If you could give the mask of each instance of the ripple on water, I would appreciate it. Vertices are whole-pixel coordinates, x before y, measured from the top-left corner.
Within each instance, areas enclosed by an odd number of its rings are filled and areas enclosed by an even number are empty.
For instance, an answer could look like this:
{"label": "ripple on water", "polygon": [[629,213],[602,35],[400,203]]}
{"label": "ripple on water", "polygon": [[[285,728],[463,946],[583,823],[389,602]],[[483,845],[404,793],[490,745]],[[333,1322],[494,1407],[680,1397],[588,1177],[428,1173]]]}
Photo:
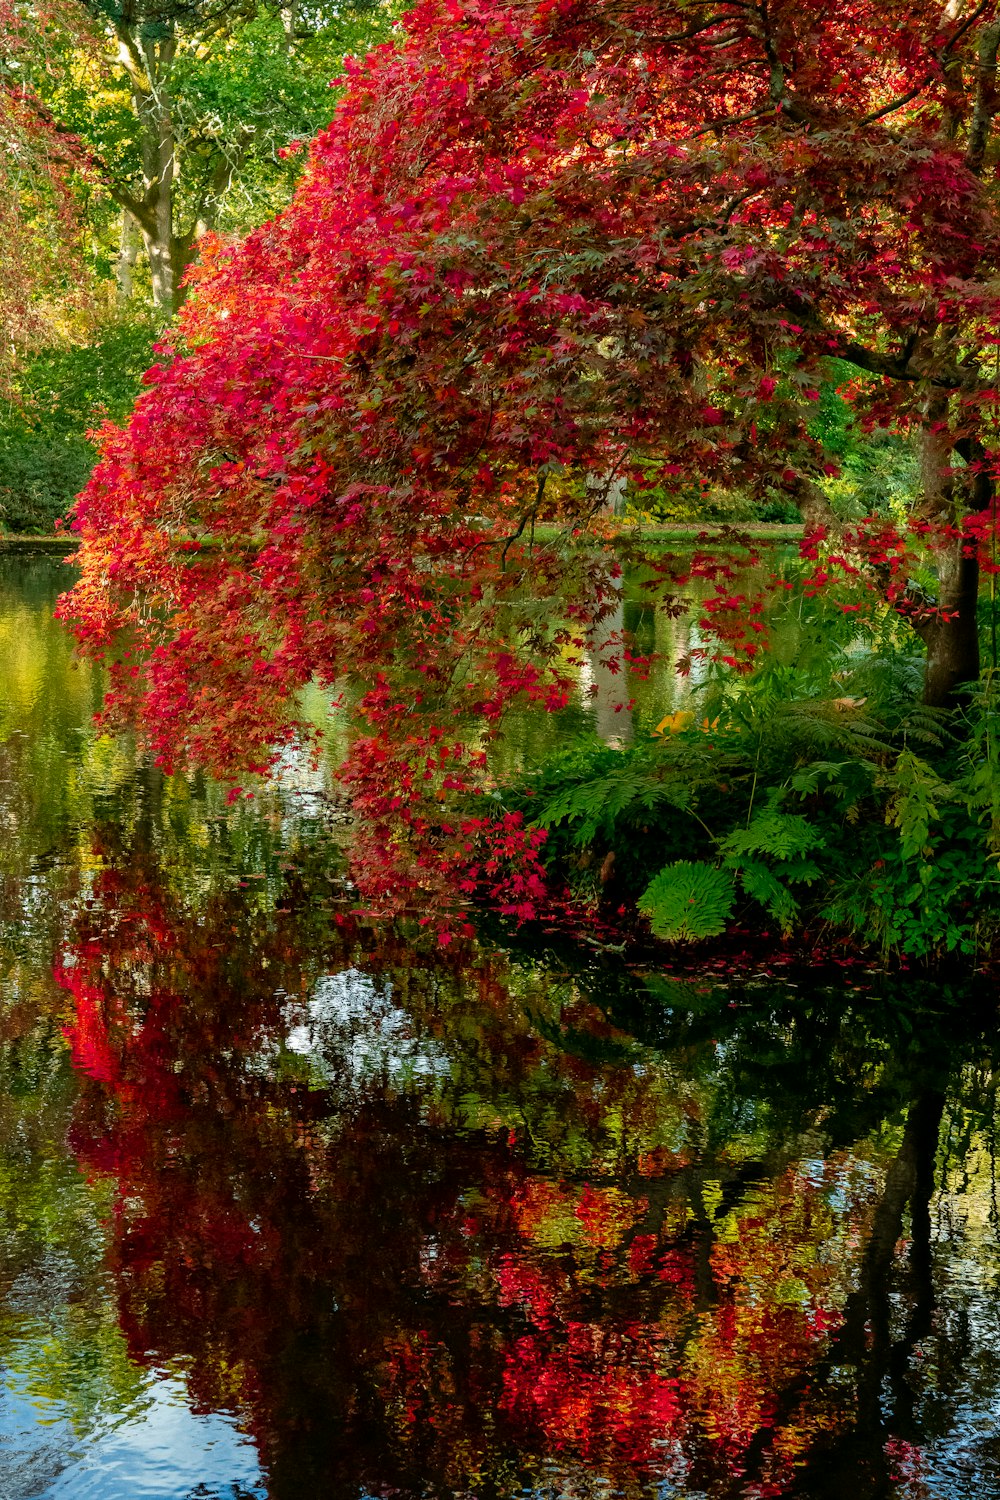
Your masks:
{"label": "ripple on water", "polygon": [[254,1445],[226,1412],[206,1414],[192,1412],[183,1380],[176,1375],[151,1373],[140,1398],[120,1417],[97,1427],[84,1438],[74,1432],[61,1405],[53,1402],[50,1409],[8,1384],[0,1392],[0,1465],[3,1471],[3,1500],[183,1500],[265,1500],[267,1490]]}

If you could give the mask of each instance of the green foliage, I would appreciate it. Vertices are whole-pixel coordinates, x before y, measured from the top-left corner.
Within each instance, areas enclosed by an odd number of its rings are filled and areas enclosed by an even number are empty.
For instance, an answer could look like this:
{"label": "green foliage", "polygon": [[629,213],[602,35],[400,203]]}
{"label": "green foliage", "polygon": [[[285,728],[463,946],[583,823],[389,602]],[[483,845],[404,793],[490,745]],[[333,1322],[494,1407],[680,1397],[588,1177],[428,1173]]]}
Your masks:
{"label": "green foliage", "polygon": [[155,329],[151,323],[121,321],[106,326],[89,344],[60,346],[42,350],[22,368],[10,400],[0,414],[0,528],[14,534],[48,534],[86,481],[94,462],[94,450],[85,434],[104,419],[123,420],[134,402],[144,372],[151,362]]}
{"label": "green foliage", "polygon": [[733,911],[735,896],[732,879],[727,871],[702,863],[679,861],[664,867],[640,898],[639,908],[649,919],[653,933],[664,940],[686,942],[695,941],[722,934]]}
{"label": "green foliage", "polygon": [[822,869],[810,855],[828,847],[823,834],[802,814],[784,812],[780,805],[783,792],[771,793],[767,808],[751,820],[746,828],[735,830],[719,843],[724,864],[736,872],[746,895],[764,908],[786,934],[790,932],[800,912],[799,904],[790,887],[797,884],[811,885],[822,877]]}
{"label": "green foliage", "polygon": [[93,449],[85,440],[52,438],[33,434],[8,435],[0,432],[0,530],[13,535],[46,535],[52,532],[56,520],[64,516],[74,497],[87,481],[94,461]]}
{"label": "green foliage", "polygon": [[553,758],[506,796],[550,832],[542,854],[554,875],[565,877],[576,893],[611,906],[634,901],[656,935],[677,943],[719,934],[731,916],[747,926],[843,935],[862,945],[928,962],[989,949],[1000,937],[1000,690],[992,673],[960,712],[928,708],[914,701],[920,667],[895,623],[874,621],[862,627],[821,604],[792,598],[787,607],[796,614],[796,630],[749,676],[713,671],[687,727],[619,749],[589,741]]}
{"label": "green foliage", "polygon": [[919,491],[919,462],[914,442],[905,436],[878,429],[865,432],[856,420],[852,406],[838,389],[849,380],[857,380],[857,370],[843,362],[829,361],[829,379],[821,383],[817,416],[810,426],[811,434],[821,441],[826,453],[840,465],[840,476],[823,481],[823,486],[837,514],[850,519],[875,514],[900,516],[908,512],[914,495]]}
{"label": "green foliage", "polygon": [[686,810],[691,800],[690,787],[665,782],[631,758],[604,770],[603,774],[566,787],[547,801],[540,822],[549,830],[565,824],[576,845],[588,845],[601,835],[606,838],[623,822],[647,822],[666,806]]}
{"label": "green foliage", "polygon": [[[810,436],[820,441],[826,454],[839,465],[839,475],[821,481],[835,511],[847,520],[875,514],[901,516],[907,513],[919,488],[919,463],[914,442],[906,436],[878,429],[865,430],[856,418],[852,404],[841,392],[841,387],[858,378],[857,370],[841,361],[827,361],[827,378],[820,382],[816,416],[809,425]],[[758,496],[737,487],[727,489],[694,485],[684,475],[678,480],[660,478],[655,464],[648,465],[648,487],[628,497],[630,510],[658,521],[759,522],[797,523],[802,519],[797,507],[782,493],[766,490]],[[794,399],[800,372],[786,368],[778,386],[778,397]]]}
{"label": "green foliage", "polygon": [[968,732],[962,746],[962,767],[968,806],[977,814],[984,829],[988,846],[992,854],[1000,858],[1000,700],[995,673],[989,673],[981,690],[971,701],[966,715]]}
{"label": "green foliage", "polygon": [[674,852],[700,854],[712,845],[693,808],[701,791],[696,768],[688,761],[685,776],[663,777],[662,752],[658,746],[634,746],[626,753],[589,738],[549,758],[515,788],[506,788],[506,800],[547,831],[546,858],[554,866],[558,866],[579,898],[598,898],[607,882],[609,856],[613,855],[614,887],[634,900],[663,863],[663,830],[668,827]]}
{"label": "green foliage", "polygon": [[153,346],[159,330],[154,322],[142,319],[113,321],[99,328],[88,341],[42,349],[28,362],[15,385],[15,400],[5,419],[5,427],[19,421],[27,431],[45,431],[54,436],[82,436],[104,417],[121,422],[132,409],[144,373],[153,361]]}
{"label": "green foliage", "polygon": [[[387,38],[401,6],[379,0],[324,0],[308,6],[265,3],[203,4],[198,1],[158,8],[162,13],[144,23],[141,10],[103,0],[83,0],[94,17],[102,42],[89,50],[71,28],[51,27],[46,55],[32,71],[31,84],[58,126],[81,141],[92,165],[88,180],[80,185],[81,208],[89,230],[87,249],[99,280],[111,280],[119,252],[122,193],[143,202],[150,144],[133,75],[137,56],[148,64],[159,43],[172,42],[171,62],[158,58],[156,80],[147,93],[168,101],[176,152],[170,215],[176,237],[197,236],[204,225],[228,234],[244,234],[286,207],[306,156],[295,149],[331,121],[337,97],[330,84],[342,74],[344,55],[361,55]],[[132,57],[121,43],[122,36],[132,41]]]}
{"label": "green foliage", "polygon": [[957,795],[959,787],[946,782],[933,767],[909,750],[904,750],[898,757],[887,781],[891,790],[885,820],[898,828],[900,851],[904,858],[929,856],[933,851],[932,826],[941,822],[941,805]]}

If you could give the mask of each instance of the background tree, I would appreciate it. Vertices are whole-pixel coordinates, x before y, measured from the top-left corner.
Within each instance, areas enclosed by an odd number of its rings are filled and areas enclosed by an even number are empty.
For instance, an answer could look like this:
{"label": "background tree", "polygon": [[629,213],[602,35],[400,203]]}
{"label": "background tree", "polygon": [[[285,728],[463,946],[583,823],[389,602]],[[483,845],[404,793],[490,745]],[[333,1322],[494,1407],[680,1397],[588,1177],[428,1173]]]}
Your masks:
{"label": "background tree", "polygon": [[54,0],[28,16],[20,6],[5,1],[0,6],[0,377],[6,385],[10,373],[27,347],[37,344],[53,326],[55,299],[70,302],[81,289],[77,215],[70,185],[71,173],[83,165],[83,156],[73,135],[53,124],[42,107],[29,79],[44,76],[49,67],[54,35],[78,33],[72,4]]}
{"label": "background tree", "polygon": [[[266,0],[237,0],[216,4],[196,0],[77,0],[76,8],[89,27],[89,40],[81,46],[79,34],[64,30],[62,74],[45,92],[52,116],[86,144],[94,180],[120,211],[116,270],[121,301],[132,291],[132,270],[140,239],[148,257],[154,304],[170,313],[174,308],[181,280],[200,235],[223,224],[244,228],[282,207],[292,187],[294,169],[283,153],[325,123],[334,107],[328,86],[341,70],[343,54],[365,48],[386,32],[393,10],[381,0],[351,0],[281,7]],[[234,187],[241,189],[239,205],[226,216],[226,201]]]}
{"label": "background tree", "polygon": [[104,6],[93,0],[61,0],[11,16],[6,29],[11,50],[4,101],[9,186],[0,270],[10,321],[4,346],[7,365],[12,347],[22,354],[0,413],[0,525],[17,533],[48,533],[87,479],[95,454],[87,433],[105,418],[123,420],[137,395],[160,326],[177,301],[181,276],[206,228],[240,233],[286,205],[303,160],[295,146],[329,118],[336,100],[330,88],[348,51],[363,49],[387,30],[392,8],[377,0],[279,8],[268,3]]}

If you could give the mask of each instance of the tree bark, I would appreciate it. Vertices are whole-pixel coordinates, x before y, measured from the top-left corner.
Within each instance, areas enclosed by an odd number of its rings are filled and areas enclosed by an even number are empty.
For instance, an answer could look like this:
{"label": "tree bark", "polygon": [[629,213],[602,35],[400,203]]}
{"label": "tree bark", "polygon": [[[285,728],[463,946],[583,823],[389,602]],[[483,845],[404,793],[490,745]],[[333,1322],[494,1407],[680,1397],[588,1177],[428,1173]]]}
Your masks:
{"label": "tree bark", "polygon": [[[978,604],[980,573],[977,541],[962,536],[944,541],[937,551],[938,591],[934,616],[916,626],[927,652],[924,685],[924,700],[929,706],[944,707],[954,701],[963,685],[977,682],[980,674],[980,656],[978,632]],[[972,480],[971,489],[958,477],[971,452],[963,456],[948,429],[948,400],[936,398],[927,408],[927,426],[922,435],[921,458],[923,497],[920,516],[932,523],[957,526],[966,512],[990,510],[993,504],[993,483],[985,474],[965,475]]]}
{"label": "tree bark", "polygon": [[165,81],[161,81],[152,102],[150,125],[150,156],[154,170],[147,175],[147,187],[153,191],[151,225],[145,232],[146,247],[150,262],[154,302],[157,306],[173,312],[176,286],[173,250],[173,189],[176,161],[173,125]]}
{"label": "tree bark", "polygon": [[116,304],[119,313],[123,313],[132,299],[134,287],[134,270],[139,251],[140,239],[139,228],[133,216],[127,209],[122,209],[122,217],[119,254],[116,269]]}
{"label": "tree bark", "polygon": [[978,631],[978,604],[980,571],[976,544],[960,538],[949,542],[941,551],[938,566],[939,585],[937,605],[938,615],[920,631],[927,650],[924,685],[924,702],[930,706],[943,707],[953,702],[964,685],[977,682],[980,674],[980,655]]}
{"label": "tree bark", "polygon": [[[585,687],[594,709],[596,734],[611,746],[632,743],[634,731],[629,675],[624,650],[624,615],[623,578],[619,576],[613,580],[614,598],[605,602],[606,613],[592,627],[588,634],[588,661],[584,676]],[[587,492],[598,502],[598,514],[616,515],[624,510],[626,498],[626,481],[611,469],[607,474],[589,474],[586,481]]]}
{"label": "tree bark", "polygon": [[592,628],[588,636],[588,664],[583,676],[594,712],[594,727],[599,738],[611,745],[630,744],[634,737],[631,685],[623,647],[624,621],[623,580],[619,577],[614,581],[615,595],[612,607]]}

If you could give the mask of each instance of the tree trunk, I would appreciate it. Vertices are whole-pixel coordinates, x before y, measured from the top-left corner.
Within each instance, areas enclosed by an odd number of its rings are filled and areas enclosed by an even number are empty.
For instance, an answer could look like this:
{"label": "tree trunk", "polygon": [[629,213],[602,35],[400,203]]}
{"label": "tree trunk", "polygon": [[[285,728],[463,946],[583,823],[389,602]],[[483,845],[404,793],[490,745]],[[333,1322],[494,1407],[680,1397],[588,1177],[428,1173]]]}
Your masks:
{"label": "tree trunk", "polygon": [[599,738],[609,744],[620,745],[631,743],[634,737],[631,688],[623,644],[624,622],[623,579],[614,579],[615,597],[611,610],[593,626],[588,636],[588,668],[583,675],[594,712],[594,727]]}
{"label": "tree trunk", "polygon": [[[624,653],[624,615],[623,580],[620,575],[612,580],[613,599],[605,602],[606,614],[593,625],[588,634],[588,661],[583,675],[585,690],[594,709],[596,734],[607,743],[619,746],[633,741],[634,729],[628,668]],[[595,499],[599,514],[616,515],[624,511],[626,499],[626,480],[611,470],[606,473],[590,473],[586,480],[587,493]]]}
{"label": "tree trunk", "polygon": [[920,631],[927,650],[924,685],[924,703],[941,708],[952,702],[963,685],[977,682],[980,674],[980,656],[977,619],[980,572],[976,544],[958,538],[941,551],[939,563],[938,616]]}
{"label": "tree trunk", "polygon": [[[944,541],[937,551],[938,590],[935,616],[916,626],[927,652],[924,683],[924,703],[942,708],[952,703],[961,687],[979,680],[978,600],[980,571],[976,541],[961,537]],[[988,508],[992,503],[992,482],[982,474],[972,479],[971,491],[961,477],[963,457],[948,429],[948,402],[936,397],[926,408],[927,425],[922,435],[920,458],[923,495],[920,516],[932,524],[957,526],[966,512]],[[966,470],[964,478],[973,478]]]}
{"label": "tree trunk", "polygon": [[173,221],[174,181],[177,169],[175,136],[169,82],[175,51],[173,38],[148,45],[143,48],[148,79],[148,90],[136,89],[133,96],[141,128],[144,184],[143,211],[140,223],[144,245],[149,259],[154,305],[171,314],[175,309],[176,278]]}
{"label": "tree trunk", "polygon": [[139,228],[133,216],[127,209],[122,209],[120,246],[116,269],[116,305],[119,313],[123,313],[132,299],[134,287],[134,271],[140,244]]}
{"label": "tree trunk", "polygon": [[155,182],[151,216],[148,225],[143,227],[143,237],[150,265],[154,305],[169,312],[174,312],[175,286],[173,251],[173,165],[172,144],[165,131],[160,143],[158,155],[161,173]]}

